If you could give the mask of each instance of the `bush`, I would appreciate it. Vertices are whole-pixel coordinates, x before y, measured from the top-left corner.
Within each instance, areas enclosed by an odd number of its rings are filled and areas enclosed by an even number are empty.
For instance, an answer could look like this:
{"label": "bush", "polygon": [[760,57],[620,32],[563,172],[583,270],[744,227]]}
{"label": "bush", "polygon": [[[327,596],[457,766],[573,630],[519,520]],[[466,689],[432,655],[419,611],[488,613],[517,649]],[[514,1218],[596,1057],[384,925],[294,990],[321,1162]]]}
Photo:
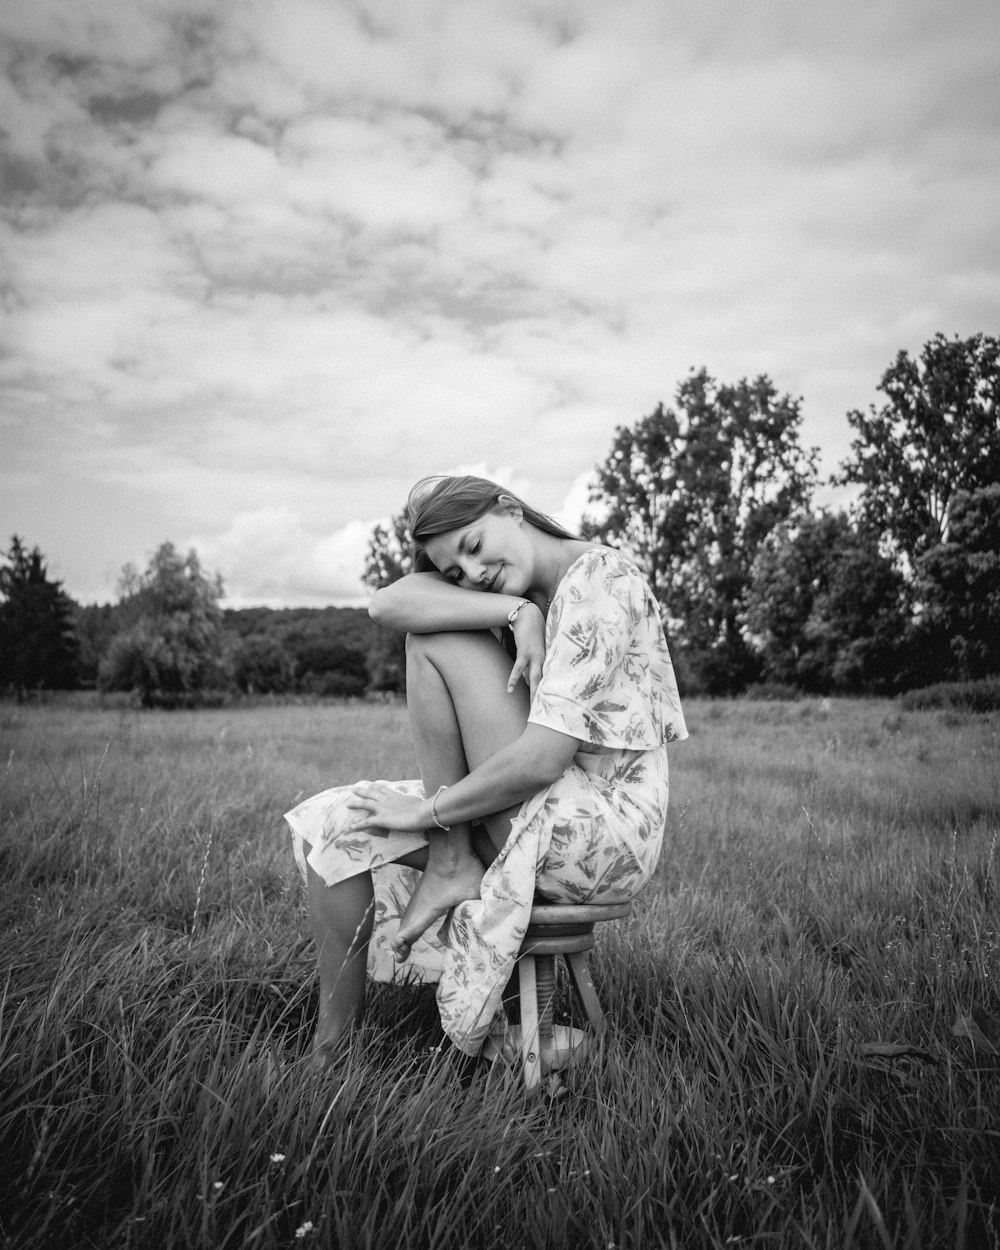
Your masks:
{"label": "bush", "polygon": [[198,706],[204,692],[218,691],[231,685],[219,601],[222,594],[221,582],[204,574],[194,550],[182,558],[171,543],[163,543],[152,558],[146,572],[140,575],[127,566],[121,578],[124,591],[118,610],[121,626],[112,639],[97,669],[99,690],[133,690],[144,706]]}
{"label": "bush", "polygon": [[114,636],[99,667],[98,684],[101,691],[132,691],[144,707],[189,707],[207,705],[205,696],[225,688],[230,683],[222,659],[210,646],[197,646],[198,636],[183,613],[157,622],[148,618],[140,620],[135,626]]}
{"label": "bush", "polygon": [[1000,711],[1000,676],[972,681],[939,683],[906,692],[898,699],[906,710],[948,709],[982,712]]}
{"label": "bush", "polygon": [[279,639],[270,634],[254,633],[238,639],[232,649],[231,660],[234,680],[238,689],[245,693],[282,693],[294,689],[295,663]]}

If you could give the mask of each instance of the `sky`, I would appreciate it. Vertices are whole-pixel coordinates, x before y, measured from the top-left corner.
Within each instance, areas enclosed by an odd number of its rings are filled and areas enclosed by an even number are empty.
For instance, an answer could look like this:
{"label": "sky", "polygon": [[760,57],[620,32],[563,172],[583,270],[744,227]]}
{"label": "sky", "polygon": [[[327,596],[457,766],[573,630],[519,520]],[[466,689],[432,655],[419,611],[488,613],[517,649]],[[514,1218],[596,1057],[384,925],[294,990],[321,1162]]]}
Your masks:
{"label": "sky", "polygon": [[411,482],[427,474],[469,469],[495,478],[572,524],[586,504],[589,475],[610,450],[615,430],[652,412],[695,367],[726,383],[763,374],[802,403],[802,436],[831,474],[850,450],[848,412],[878,402],[877,382],[902,348],[915,356],[932,336],[1000,331],[1000,5],[992,0],[247,0],[5,0],[0,9],[0,542],[17,532],[80,602],[112,601],[123,564],[142,566],[167,539],[223,577],[227,606],[363,604],[362,559],[373,524],[400,510]]}

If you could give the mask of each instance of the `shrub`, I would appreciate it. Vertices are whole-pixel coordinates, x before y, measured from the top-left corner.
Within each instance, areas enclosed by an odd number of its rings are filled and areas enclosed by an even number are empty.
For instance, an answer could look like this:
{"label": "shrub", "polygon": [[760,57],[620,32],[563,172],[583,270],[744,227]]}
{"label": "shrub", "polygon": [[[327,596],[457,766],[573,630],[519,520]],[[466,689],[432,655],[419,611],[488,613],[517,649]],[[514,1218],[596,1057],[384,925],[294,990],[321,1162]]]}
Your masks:
{"label": "shrub", "polygon": [[979,712],[1000,711],[1000,675],[973,681],[939,683],[906,692],[898,699],[906,710],[951,709]]}
{"label": "shrub", "polygon": [[270,634],[254,633],[240,638],[233,647],[231,660],[234,680],[239,690],[248,693],[281,693],[293,689],[295,678],[295,664],[280,640]]}

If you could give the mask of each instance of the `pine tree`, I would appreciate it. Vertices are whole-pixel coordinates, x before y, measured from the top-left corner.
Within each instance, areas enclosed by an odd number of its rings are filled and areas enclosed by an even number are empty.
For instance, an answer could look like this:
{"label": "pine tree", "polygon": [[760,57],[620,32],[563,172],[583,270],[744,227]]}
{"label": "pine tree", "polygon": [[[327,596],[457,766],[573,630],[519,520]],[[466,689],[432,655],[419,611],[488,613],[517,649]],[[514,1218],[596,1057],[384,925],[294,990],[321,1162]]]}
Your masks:
{"label": "pine tree", "polygon": [[72,625],[73,603],[62,589],[62,584],[49,578],[43,556],[37,546],[29,551],[15,534],[0,573],[0,688],[13,689],[20,699],[28,689],[72,689],[77,683],[77,644]]}

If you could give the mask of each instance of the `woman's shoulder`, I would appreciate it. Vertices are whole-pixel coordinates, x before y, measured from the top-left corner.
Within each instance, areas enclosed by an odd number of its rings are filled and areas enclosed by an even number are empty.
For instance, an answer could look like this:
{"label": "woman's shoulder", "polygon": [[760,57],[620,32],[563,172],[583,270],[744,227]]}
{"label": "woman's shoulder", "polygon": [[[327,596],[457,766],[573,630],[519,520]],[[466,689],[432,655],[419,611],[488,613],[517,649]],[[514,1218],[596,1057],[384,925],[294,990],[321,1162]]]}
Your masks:
{"label": "woman's shoulder", "polygon": [[631,558],[617,549],[598,545],[583,551],[570,566],[559,587],[552,606],[558,606],[557,620],[561,620],[563,611],[570,611],[573,615],[598,613],[606,617],[608,623],[623,616],[634,623],[650,613],[651,592],[644,576]]}
{"label": "woman's shoulder", "polygon": [[645,579],[635,562],[628,556],[617,549],[600,545],[595,545],[582,553],[570,567],[567,576],[584,581],[599,578],[607,585],[619,578],[636,579],[644,583]]}

